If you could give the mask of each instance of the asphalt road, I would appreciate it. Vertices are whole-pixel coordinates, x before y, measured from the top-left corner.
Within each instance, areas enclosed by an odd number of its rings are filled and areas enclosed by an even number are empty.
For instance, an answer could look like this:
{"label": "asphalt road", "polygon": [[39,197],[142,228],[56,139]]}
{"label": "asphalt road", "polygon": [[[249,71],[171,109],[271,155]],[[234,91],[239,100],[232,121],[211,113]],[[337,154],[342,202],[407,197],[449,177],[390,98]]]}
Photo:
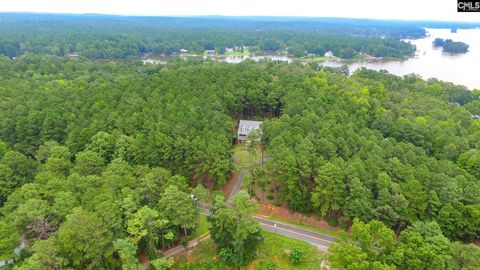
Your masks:
{"label": "asphalt road", "polygon": [[337,239],[328,235],[322,234],[315,232],[303,229],[290,225],[258,217],[253,218],[262,225],[263,230],[282,235],[287,237],[292,238],[306,242],[316,246],[323,251],[327,251],[331,243],[335,242]]}
{"label": "asphalt road", "polygon": [[[261,224],[263,230],[282,235],[287,237],[292,238],[306,242],[318,247],[320,250],[327,251],[331,243],[332,243],[338,240],[333,237],[328,235],[315,232],[297,227],[293,225],[286,224],[281,222],[275,221],[260,217],[255,216],[254,219]],[[210,216],[210,210],[208,209],[212,206],[205,204],[199,204],[203,211],[201,212],[203,215]]]}

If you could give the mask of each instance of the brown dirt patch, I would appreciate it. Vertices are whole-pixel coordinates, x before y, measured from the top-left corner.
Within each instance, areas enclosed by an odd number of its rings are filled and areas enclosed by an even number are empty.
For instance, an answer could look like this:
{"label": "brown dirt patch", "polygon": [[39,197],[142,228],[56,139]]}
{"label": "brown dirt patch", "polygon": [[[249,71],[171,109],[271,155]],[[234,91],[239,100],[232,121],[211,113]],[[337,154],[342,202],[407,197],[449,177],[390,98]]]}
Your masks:
{"label": "brown dirt patch", "polygon": [[298,213],[292,213],[288,208],[284,207],[278,207],[268,203],[259,203],[259,215],[275,219],[282,221],[293,222],[302,224],[314,227],[318,227],[324,229],[339,232],[341,228],[331,226],[324,220],[323,220],[318,216],[313,215],[309,216]]}
{"label": "brown dirt patch", "polygon": [[240,172],[235,172],[231,174],[228,181],[227,181],[223,187],[223,192],[226,200],[229,196],[230,195],[233,188]]}
{"label": "brown dirt patch", "polygon": [[146,253],[142,251],[139,255],[138,258],[139,256],[139,262],[141,265],[143,269],[148,269],[149,265],[149,261],[148,254],[146,254]]}
{"label": "brown dirt patch", "polygon": [[252,270],[256,269],[257,261],[255,261],[251,262],[247,267],[247,270]]}
{"label": "brown dirt patch", "polygon": [[191,254],[194,252],[190,251],[187,255],[187,260],[188,264],[192,264],[195,263],[195,257]]}

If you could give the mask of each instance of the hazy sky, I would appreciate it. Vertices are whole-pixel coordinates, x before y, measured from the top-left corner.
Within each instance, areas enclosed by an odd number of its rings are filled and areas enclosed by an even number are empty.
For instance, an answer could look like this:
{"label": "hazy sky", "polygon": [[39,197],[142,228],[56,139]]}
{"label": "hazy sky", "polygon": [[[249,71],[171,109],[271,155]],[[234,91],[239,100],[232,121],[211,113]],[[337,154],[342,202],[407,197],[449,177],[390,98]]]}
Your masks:
{"label": "hazy sky", "polygon": [[93,13],[133,15],[236,15],[293,16],[328,17],[374,18],[383,19],[430,20],[473,21],[480,22],[480,13],[457,13],[456,8],[457,0],[327,0],[293,0],[287,1],[271,0],[140,0],[0,0],[0,11],[58,12],[67,13]]}

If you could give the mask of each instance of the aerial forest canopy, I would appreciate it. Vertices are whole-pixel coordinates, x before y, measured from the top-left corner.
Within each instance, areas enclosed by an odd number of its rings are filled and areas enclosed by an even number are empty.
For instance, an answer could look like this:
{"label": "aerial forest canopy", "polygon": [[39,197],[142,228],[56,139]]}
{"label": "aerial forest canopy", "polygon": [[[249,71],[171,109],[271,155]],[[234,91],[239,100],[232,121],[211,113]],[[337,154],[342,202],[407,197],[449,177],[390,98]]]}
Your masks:
{"label": "aerial forest canopy", "polygon": [[39,55],[25,55],[14,61],[7,57],[0,57],[0,194],[0,253],[2,259],[14,257],[12,249],[20,245],[20,236],[29,243],[29,252],[21,258],[17,269],[62,269],[66,268],[111,269],[126,263],[140,251],[149,254],[194,229],[198,214],[190,197],[193,187],[200,183],[214,188],[223,186],[233,168],[232,153],[236,118],[264,118],[264,146],[271,157],[264,172],[276,190],[274,199],[296,211],[318,214],[333,222],[347,223],[356,218],[361,221],[379,220],[398,233],[418,221],[435,222],[445,236],[452,240],[475,241],[480,235],[480,122],[476,117],[480,110],[480,92],[432,79],[427,81],[413,75],[398,77],[383,71],[359,70],[351,76],[315,65],[266,61],[231,64],[216,62],[175,61],[165,65],[144,65],[139,61],[95,62],[82,59],[70,61],[62,57]]}
{"label": "aerial forest canopy", "polygon": [[287,21],[273,18],[219,18],[211,17],[183,18],[155,17],[151,18],[96,15],[45,15],[23,14],[0,14],[0,53],[12,57],[20,56],[26,53],[47,54],[62,56],[75,52],[81,57],[92,59],[121,59],[137,57],[147,53],[173,55],[183,50],[200,55],[206,50],[215,50],[223,53],[226,47],[230,48],[247,46],[251,49],[266,52],[279,52],[288,51],[296,57],[312,54],[322,56],[330,50],[338,57],[350,59],[362,53],[377,57],[387,57],[404,58],[410,56],[415,50],[411,44],[401,41],[400,38],[417,38],[425,35],[425,30],[418,26],[397,22],[384,22],[380,25],[377,21],[345,19],[291,19]]}

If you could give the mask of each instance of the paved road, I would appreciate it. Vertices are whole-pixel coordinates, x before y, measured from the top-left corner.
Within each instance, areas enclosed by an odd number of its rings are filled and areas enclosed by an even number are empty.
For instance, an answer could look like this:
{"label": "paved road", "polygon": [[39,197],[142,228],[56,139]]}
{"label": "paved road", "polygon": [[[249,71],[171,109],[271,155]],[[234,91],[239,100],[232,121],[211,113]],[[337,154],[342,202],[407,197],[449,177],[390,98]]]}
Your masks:
{"label": "paved road", "polygon": [[[263,230],[271,232],[306,242],[316,246],[321,250],[326,251],[332,242],[338,241],[337,239],[328,235],[319,233],[304,229],[291,225],[276,221],[271,220],[261,217],[255,216],[254,219],[261,224]],[[198,204],[202,209],[202,214],[208,216],[211,214],[209,208],[212,206],[205,204]]]}
{"label": "paved road", "polygon": [[337,241],[337,239],[328,235],[322,234],[307,230],[303,229],[290,225],[258,217],[253,218],[262,225],[263,230],[271,232],[306,242],[316,246],[323,251],[327,251],[331,243]]}

